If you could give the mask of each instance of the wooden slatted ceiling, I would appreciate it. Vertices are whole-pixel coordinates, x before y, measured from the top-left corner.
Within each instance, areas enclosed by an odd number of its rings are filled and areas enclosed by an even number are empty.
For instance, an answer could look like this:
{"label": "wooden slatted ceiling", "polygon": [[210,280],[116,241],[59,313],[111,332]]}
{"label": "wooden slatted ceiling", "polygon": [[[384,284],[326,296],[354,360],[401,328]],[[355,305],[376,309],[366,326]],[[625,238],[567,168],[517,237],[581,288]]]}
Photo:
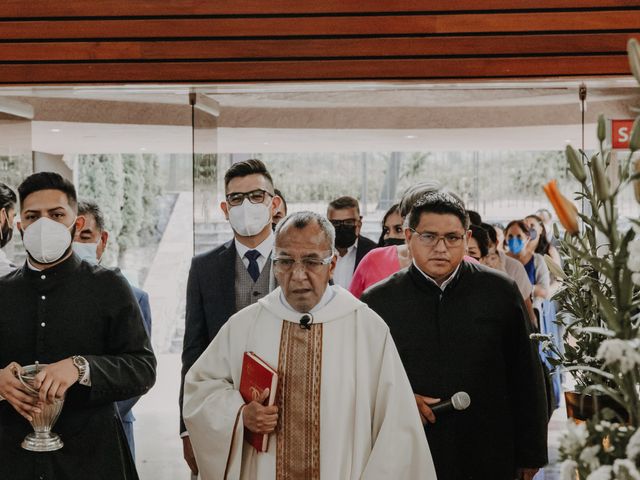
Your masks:
{"label": "wooden slatted ceiling", "polygon": [[324,0],[315,2],[302,0],[219,0],[213,1],[191,0],[96,0],[88,1],[69,0],[62,2],[56,2],[49,0],[3,0],[0,4],[0,18],[69,17],[97,17],[212,15],[248,15],[354,13],[373,12],[445,12],[507,10],[584,9],[626,7],[640,6],[640,2],[636,0]]}
{"label": "wooden slatted ceiling", "polygon": [[379,79],[456,79],[618,75],[629,74],[625,53],[626,41],[632,37],[640,38],[640,0],[481,0],[436,0],[390,1],[375,0],[271,1],[143,1],[107,0],[54,2],[3,0],[0,4],[0,84],[260,81]]}

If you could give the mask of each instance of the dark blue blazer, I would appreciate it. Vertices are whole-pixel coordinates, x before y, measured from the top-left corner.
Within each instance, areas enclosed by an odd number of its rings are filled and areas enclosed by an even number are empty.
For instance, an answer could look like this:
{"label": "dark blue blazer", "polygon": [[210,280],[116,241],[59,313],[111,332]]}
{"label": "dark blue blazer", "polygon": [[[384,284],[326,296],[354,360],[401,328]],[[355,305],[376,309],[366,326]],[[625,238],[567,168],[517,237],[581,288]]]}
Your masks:
{"label": "dark blue blazer", "polygon": [[185,329],[182,358],[182,372],[181,387],[179,399],[180,407],[180,432],[186,431],[182,417],[182,408],[184,381],[187,372],[204,351],[223,325],[235,313],[235,266],[236,250],[234,240],[230,240],[224,244],[210,251],[198,255],[193,258],[188,278],[186,306]]}
{"label": "dark blue blazer", "polygon": [[[150,339],[151,338],[152,320],[148,294],[143,290],[133,286],[131,287],[141,311],[145,330]],[[116,403],[120,416],[123,422],[133,422],[135,419],[131,410],[140,398],[141,397],[135,397],[130,399]]]}

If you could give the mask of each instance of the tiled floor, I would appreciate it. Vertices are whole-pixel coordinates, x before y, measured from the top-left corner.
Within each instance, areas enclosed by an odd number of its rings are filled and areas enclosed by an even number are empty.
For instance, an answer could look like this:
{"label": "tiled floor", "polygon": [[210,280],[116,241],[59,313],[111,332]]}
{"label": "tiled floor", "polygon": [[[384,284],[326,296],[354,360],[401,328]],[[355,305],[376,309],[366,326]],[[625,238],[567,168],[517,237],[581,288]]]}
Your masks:
{"label": "tiled floor", "polygon": [[[163,354],[158,356],[158,381],[152,391],[139,402],[135,409],[136,421],[137,461],[138,469],[141,480],[190,480],[190,474],[182,458],[182,443],[178,435],[178,409],[177,400],[180,375],[180,354]],[[560,434],[564,430],[566,422],[566,413],[563,407],[555,411],[550,423],[549,442],[550,462],[556,461]],[[536,476],[536,480],[559,480],[559,468],[551,464]]]}

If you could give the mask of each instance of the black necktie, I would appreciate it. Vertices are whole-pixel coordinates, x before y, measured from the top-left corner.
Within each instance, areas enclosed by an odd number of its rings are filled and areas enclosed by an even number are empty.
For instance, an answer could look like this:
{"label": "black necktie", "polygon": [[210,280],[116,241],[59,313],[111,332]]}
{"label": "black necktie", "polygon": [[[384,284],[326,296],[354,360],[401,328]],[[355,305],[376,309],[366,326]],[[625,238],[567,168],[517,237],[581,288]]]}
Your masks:
{"label": "black necktie", "polygon": [[247,269],[254,282],[256,282],[260,275],[260,271],[259,266],[257,262],[257,258],[261,255],[259,251],[255,250],[250,250],[245,253],[245,257],[249,260],[249,264]]}

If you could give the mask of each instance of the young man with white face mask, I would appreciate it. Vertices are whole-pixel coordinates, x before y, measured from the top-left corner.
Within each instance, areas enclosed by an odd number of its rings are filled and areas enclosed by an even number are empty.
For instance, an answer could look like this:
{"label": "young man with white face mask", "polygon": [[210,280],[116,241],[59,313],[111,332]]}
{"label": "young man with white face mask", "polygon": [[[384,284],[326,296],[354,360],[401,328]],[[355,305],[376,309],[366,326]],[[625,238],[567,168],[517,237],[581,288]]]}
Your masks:
{"label": "young man with white face mask", "polygon": [[[84,227],[84,219],[77,216],[77,200],[74,186],[58,174],[45,172],[31,175],[18,188],[21,207],[19,228],[28,257],[23,267],[0,279],[0,366],[0,395],[4,401],[0,401],[0,449],[3,453],[0,465],[0,478],[23,479],[109,478],[137,479],[138,475],[121,427],[113,421],[116,415],[114,402],[146,393],[155,382],[156,361],[142,323],[140,311],[126,280],[118,273],[82,261],[72,251],[72,239],[76,229]],[[24,450],[20,444],[31,428],[28,422],[46,404],[65,397],[65,404],[54,429],[64,441],[63,448],[46,454]],[[37,363],[44,365],[33,384],[39,391],[39,397],[29,396],[16,376],[22,366]]]}
{"label": "young man with white face mask", "polygon": [[[203,352],[229,318],[235,313],[263,297],[275,288],[275,280],[271,270],[270,259],[274,243],[272,220],[282,200],[275,194],[272,178],[261,160],[252,159],[233,164],[225,174],[225,185],[226,201],[220,205],[234,232],[234,238],[217,248],[194,257],[191,267],[187,287],[186,320],[182,359],[182,375],[180,399],[180,409],[182,413],[183,386],[186,373]],[[181,415],[180,432],[183,442],[184,457],[193,474],[197,474],[198,469],[188,434]]]}

